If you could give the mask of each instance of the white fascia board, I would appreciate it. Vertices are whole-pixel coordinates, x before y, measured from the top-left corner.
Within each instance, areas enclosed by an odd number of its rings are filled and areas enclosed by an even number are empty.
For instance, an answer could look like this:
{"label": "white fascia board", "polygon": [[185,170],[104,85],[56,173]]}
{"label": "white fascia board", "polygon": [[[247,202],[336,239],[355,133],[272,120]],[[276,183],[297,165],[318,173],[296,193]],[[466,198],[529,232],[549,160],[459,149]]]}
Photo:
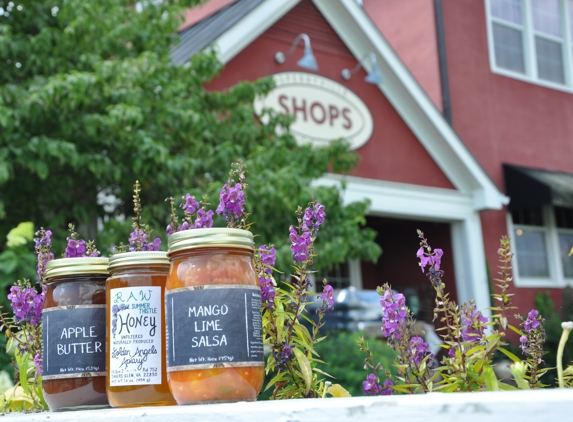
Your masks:
{"label": "white fascia board", "polygon": [[348,176],[329,174],[313,182],[314,186],[337,186],[342,188],[342,196],[345,204],[366,199],[370,200],[369,215],[377,216],[396,217],[404,219],[411,219],[448,222],[465,220],[476,214],[473,204],[473,199],[471,194],[455,190],[392,182]]}
{"label": "white fascia board", "polygon": [[354,0],[313,0],[314,3],[353,54],[359,58],[371,51],[376,55],[378,66],[384,82],[379,87],[440,168],[455,187],[461,191],[470,193],[474,197],[473,204],[475,210],[500,209],[509,201],[497,188],[437,109],[361,7],[356,4]]}
{"label": "white fascia board", "polygon": [[[269,1],[264,1],[239,22],[214,41],[215,50],[220,61],[225,64],[227,63],[261,35],[265,31],[301,1],[299,0],[275,0]],[[274,60],[274,56],[268,58],[268,60]]]}

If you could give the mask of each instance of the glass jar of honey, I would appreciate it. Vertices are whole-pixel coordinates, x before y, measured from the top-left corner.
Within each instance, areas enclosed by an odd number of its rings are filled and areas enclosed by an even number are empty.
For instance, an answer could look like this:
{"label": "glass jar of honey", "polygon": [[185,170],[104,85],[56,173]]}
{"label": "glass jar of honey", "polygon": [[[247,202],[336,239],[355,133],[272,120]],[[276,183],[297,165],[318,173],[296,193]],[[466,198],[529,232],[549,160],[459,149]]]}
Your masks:
{"label": "glass jar of honey", "polygon": [[106,309],[105,282],[108,276],[108,258],[63,258],[47,262],[45,279],[47,284],[47,289],[42,316],[43,331],[42,360],[42,387],[45,400],[51,410],[75,407],[91,407],[108,405],[105,386],[105,313]]}
{"label": "glass jar of honey", "polygon": [[108,370],[106,385],[109,403],[114,407],[125,407],[163,405],[176,405],[175,401],[169,390],[167,380],[165,360],[165,331],[164,290],[170,264],[166,252],[154,251],[118,253],[110,258],[109,269],[111,274],[106,283],[106,291],[108,307],[107,316],[107,335],[106,362]]}
{"label": "glass jar of honey", "polygon": [[221,228],[201,228],[182,231],[169,236],[169,256],[171,264],[166,289],[167,361],[168,382],[175,400],[180,404],[255,400],[263,384],[264,374],[260,287],[254,268],[254,245],[252,233],[246,230]]}

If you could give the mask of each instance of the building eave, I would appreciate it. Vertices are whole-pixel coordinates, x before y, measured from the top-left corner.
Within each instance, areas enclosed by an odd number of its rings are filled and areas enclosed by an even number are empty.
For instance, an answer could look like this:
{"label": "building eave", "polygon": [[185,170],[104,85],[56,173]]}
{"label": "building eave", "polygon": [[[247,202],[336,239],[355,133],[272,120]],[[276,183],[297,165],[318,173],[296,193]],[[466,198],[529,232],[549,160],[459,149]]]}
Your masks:
{"label": "building eave", "polygon": [[[355,57],[362,57],[369,52],[374,52],[383,81],[378,87],[390,102],[446,176],[458,190],[472,194],[475,210],[501,209],[510,200],[502,194],[432,102],[365,12],[354,0],[312,0]],[[369,62],[364,62],[364,67],[369,70]]]}
{"label": "building eave", "polygon": [[[383,81],[378,87],[395,109],[455,188],[464,193],[470,193],[475,211],[501,209],[510,200],[502,194],[432,102],[368,16],[355,0],[311,0],[357,59],[363,57],[370,52],[374,52]],[[300,0],[243,0],[235,4],[248,3],[251,7],[231,25],[218,33],[215,24],[211,25],[212,43],[221,61],[227,63],[300,2]],[[370,64],[368,60],[363,63],[365,70],[370,70]]]}

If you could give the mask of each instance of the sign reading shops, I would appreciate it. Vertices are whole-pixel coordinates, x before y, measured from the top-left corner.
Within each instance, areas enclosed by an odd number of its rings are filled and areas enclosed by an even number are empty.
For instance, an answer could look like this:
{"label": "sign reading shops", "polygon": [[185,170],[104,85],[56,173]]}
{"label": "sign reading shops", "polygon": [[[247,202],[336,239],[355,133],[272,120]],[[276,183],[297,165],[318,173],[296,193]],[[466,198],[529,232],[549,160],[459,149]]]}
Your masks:
{"label": "sign reading shops", "polygon": [[337,138],[346,138],[350,143],[352,151],[358,149],[370,139],[373,131],[373,119],[367,106],[358,96],[344,86],[333,80],[314,74],[303,72],[281,72],[273,75],[276,86],[266,97],[260,97],[255,100],[254,106],[257,114],[263,123],[267,123],[265,117],[261,116],[263,108],[270,108],[278,112],[292,115],[297,119],[291,126],[291,133],[299,143],[312,143],[318,145],[325,145]]}

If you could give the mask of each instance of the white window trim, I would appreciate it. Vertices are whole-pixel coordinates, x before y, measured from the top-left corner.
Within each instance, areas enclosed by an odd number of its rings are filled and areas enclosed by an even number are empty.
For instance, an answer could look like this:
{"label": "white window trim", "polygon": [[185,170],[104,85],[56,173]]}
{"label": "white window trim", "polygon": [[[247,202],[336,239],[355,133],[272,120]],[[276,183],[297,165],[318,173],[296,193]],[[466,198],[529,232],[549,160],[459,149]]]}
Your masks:
{"label": "white window trim", "polygon": [[[523,27],[491,16],[490,5],[490,0],[484,0],[486,12],[486,21],[490,68],[493,73],[519,80],[525,82],[573,94],[573,43],[567,5],[571,0],[559,0],[561,15],[561,23],[564,29],[563,39],[561,41],[563,44],[563,55],[565,83],[561,84],[539,79],[537,73],[537,67],[535,51],[535,32],[533,28],[533,17],[531,11],[531,4],[529,0],[521,0],[524,10],[524,22]],[[497,21],[502,22],[504,26],[519,28],[523,31],[524,43],[525,74],[498,67],[495,62],[495,53],[492,24]],[[543,34],[543,38],[552,39],[556,38],[546,34]]]}
{"label": "white window trim", "polygon": [[[560,257],[559,242],[558,234],[561,230],[557,228],[552,205],[547,205],[542,208],[542,215],[544,223],[544,227],[533,226],[517,225],[513,223],[511,213],[506,213],[508,231],[509,231],[510,244],[514,257],[512,261],[514,283],[516,287],[551,288],[563,288],[569,285],[573,286],[573,278],[565,278],[563,274],[563,269]],[[549,271],[549,278],[529,277],[520,277],[517,256],[517,247],[514,234],[517,228],[522,226],[527,227],[533,227],[545,233],[545,237],[547,248],[547,255]],[[570,232],[570,230],[562,230],[564,232]]]}
{"label": "white window trim", "polygon": [[357,259],[353,259],[348,261],[350,276],[350,281],[351,285],[357,289],[362,289],[363,285],[361,267],[361,261]]}

